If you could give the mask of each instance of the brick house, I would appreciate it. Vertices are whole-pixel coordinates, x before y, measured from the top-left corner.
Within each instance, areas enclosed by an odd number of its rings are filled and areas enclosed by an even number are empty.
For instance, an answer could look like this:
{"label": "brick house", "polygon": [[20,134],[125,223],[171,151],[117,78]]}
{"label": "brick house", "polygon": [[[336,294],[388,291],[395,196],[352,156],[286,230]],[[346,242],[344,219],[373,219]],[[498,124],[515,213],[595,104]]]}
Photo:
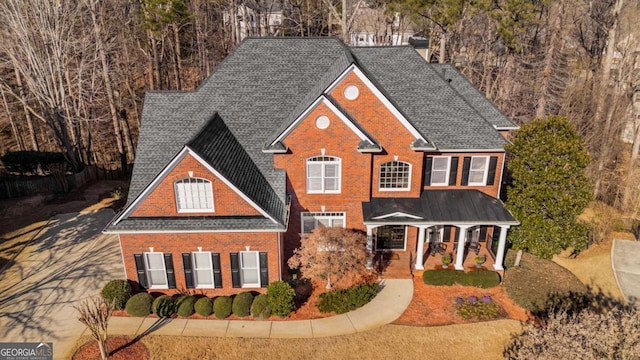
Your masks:
{"label": "brick house", "polygon": [[487,265],[501,271],[508,228],[518,223],[498,199],[504,163],[504,147],[507,132],[517,128],[451,66],[429,64],[411,47],[375,47],[349,48],[335,38],[248,38],[238,46],[194,92],[158,91],[146,93],[138,149],[127,204],[104,231],[119,234],[127,279],[151,290],[196,288],[213,295],[267,287],[268,283],[287,277],[286,261],[300,243],[301,235],[319,226],[338,226],[366,231],[372,262],[383,254],[391,254],[419,270],[445,251],[453,254],[455,268],[462,271],[474,252],[488,256]]}

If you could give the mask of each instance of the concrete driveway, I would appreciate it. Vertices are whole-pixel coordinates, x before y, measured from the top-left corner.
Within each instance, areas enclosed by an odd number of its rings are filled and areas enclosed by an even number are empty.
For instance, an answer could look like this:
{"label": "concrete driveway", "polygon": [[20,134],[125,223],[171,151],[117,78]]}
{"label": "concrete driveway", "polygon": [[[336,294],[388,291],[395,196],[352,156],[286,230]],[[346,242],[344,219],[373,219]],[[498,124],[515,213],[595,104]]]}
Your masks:
{"label": "concrete driveway", "polygon": [[626,300],[630,302],[640,300],[640,242],[636,241],[615,239],[612,245],[612,266],[617,283]]}
{"label": "concrete driveway", "polygon": [[53,342],[54,359],[65,359],[81,334],[85,331],[85,327],[77,319],[77,314],[73,306],[83,299],[97,295],[106,282],[112,279],[124,277],[120,247],[116,236],[101,234],[102,229],[114,215],[112,210],[106,209],[93,212],[77,213],[58,215],[29,242],[22,240],[16,243],[10,239],[0,244],[0,256],[17,253],[17,249],[23,249],[0,275],[0,339],[4,342]]}

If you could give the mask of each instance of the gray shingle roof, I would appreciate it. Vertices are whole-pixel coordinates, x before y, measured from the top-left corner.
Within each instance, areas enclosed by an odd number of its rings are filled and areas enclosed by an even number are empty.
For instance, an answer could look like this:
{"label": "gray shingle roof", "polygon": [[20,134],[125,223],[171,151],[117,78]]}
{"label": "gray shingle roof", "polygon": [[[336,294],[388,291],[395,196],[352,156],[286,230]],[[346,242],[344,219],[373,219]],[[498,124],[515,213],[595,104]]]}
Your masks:
{"label": "gray shingle roof", "polygon": [[285,225],[277,224],[266,218],[262,217],[185,217],[175,218],[160,217],[156,218],[128,218],[121,221],[116,225],[112,225],[107,228],[106,232],[125,232],[129,231],[134,232],[155,232],[202,231],[244,230],[253,231],[259,230],[276,231],[281,231],[285,230]]}
{"label": "gray shingle roof", "polygon": [[497,128],[513,129],[518,127],[478,90],[469,82],[467,78],[460,73],[455,67],[450,64],[431,64],[442,78],[450,82],[451,86],[472,106],[488,121]]}
{"label": "gray shingle roof", "polygon": [[[208,159],[215,168],[227,166],[225,173],[251,198],[275,216],[281,218],[285,208],[286,198],[286,177],[284,171],[273,169],[273,155],[262,151],[264,145],[302,113],[342,73],[355,61],[419,131],[441,150],[454,149],[501,149],[505,141],[479,113],[473,108],[428,64],[410,47],[348,48],[336,38],[247,38],[217,67],[216,71],[194,92],[159,91],[147,93],[145,98],[138,145],[127,205],[131,204],[189,141],[204,154],[209,151]],[[224,140],[238,151],[225,160],[215,153],[225,147],[207,148],[207,138],[217,135],[200,133],[217,112],[226,128]],[[241,161],[242,165],[235,169],[231,166],[233,161]],[[129,224],[139,224],[130,219],[124,219]]]}

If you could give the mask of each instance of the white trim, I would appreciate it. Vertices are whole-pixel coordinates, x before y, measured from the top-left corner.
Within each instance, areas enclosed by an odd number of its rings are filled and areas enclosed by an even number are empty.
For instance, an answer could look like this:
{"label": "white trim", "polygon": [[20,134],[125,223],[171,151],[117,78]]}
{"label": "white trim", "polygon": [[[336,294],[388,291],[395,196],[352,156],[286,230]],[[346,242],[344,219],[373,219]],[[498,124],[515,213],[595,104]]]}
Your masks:
{"label": "white trim", "polygon": [[[341,194],[342,170],[342,159],[336,156],[326,155],[321,150],[322,155],[318,155],[310,157],[305,160],[305,166],[306,174],[305,178],[306,192],[308,194]],[[322,183],[322,190],[309,190],[309,164],[318,164],[322,165],[322,173],[321,177]],[[338,165],[337,178],[337,190],[325,190],[325,181],[326,177],[325,173],[326,165]],[[335,160],[330,160],[310,161],[310,159],[320,158],[318,157],[327,157]]]}
{"label": "white trim", "polygon": [[314,229],[317,228],[318,219],[329,219],[331,223],[329,227],[335,227],[332,222],[336,219],[341,219],[343,222],[342,228],[346,228],[346,212],[342,211],[331,211],[327,212],[323,211],[321,212],[300,212],[300,216],[301,234],[311,233],[311,231],[305,233],[304,222],[304,218],[311,218],[315,220],[315,224]]}
{"label": "white trim", "polygon": [[468,153],[472,152],[489,153],[503,153],[506,151],[503,149],[438,149],[438,152],[443,153]]}
{"label": "white trim", "polygon": [[290,125],[273,141],[269,144],[272,146],[281,141],[289,135],[301,122],[304,119],[321,103],[328,107],[338,118],[362,140],[367,140],[372,143],[376,143],[358,128],[355,125],[352,121],[347,118],[345,114],[332,104],[325,95],[320,95],[302,114],[297,117],[291,125]]}
{"label": "white trim", "polygon": [[[377,227],[387,225],[399,225],[416,226],[426,225],[430,226],[443,225],[459,226],[459,225],[468,227],[477,226],[515,226],[520,225],[520,222],[487,222],[483,223],[475,222],[454,222],[450,221],[442,222],[436,222],[432,221],[428,222],[407,222],[406,220],[394,222],[393,220],[389,220],[391,221],[379,222],[365,221],[362,223],[366,226]],[[379,220],[378,218],[373,220]]]}
{"label": "white trim", "polygon": [[422,135],[389,100],[367,77],[355,64],[352,64],[324,91],[324,94],[328,94],[345,78],[352,72],[362,81],[365,85],[401,123],[415,138],[420,139],[426,142],[427,141]]}
{"label": "white trim", "polygon": [[502,162],[501,167],[500,174],[499,178],[494,180],[495,181],[497,181],[498,187],[497,192],[497,196],[499,199],[501,195],[502,179],[504,172],[505,165],[506,161],[505,160],[505,156],[502,157]]}
{"label": "white trim", "polygon": [[[169,287],[166,266],[164,258],[164,253],[162,252],[148,251],[150,252],[143,252],[144,263],[145,267],[145,274],[147,278],[148,289],[168,289]],[[156,285],[151,285],[151,277],[148,271],[158,271],[162,270],[164,275],[165,285],[160,286]],[[147,256],[149,254],[155,254],[153,255],[159,254],[162,262],[162,269],[150,269]]]}
{"label": "white trim", "polygon": [[[379,249],[377,248],[378,236],[377,231],[379,230],[376,230],[375,240],[373,246],[374,244],[375,251],[406,251],[406,250],[408,231],[407,232],[408,225],[404,225],[404,240],[403,249]],[[398,225],[400,224],[386,224],[388,225],[379,226],[382,227],[389,225],[387,226],[393,226]]]}
{"label": "white trim", "polygon": [[[243,288],[261,288],[261,274],[260,270],[261,266],[260,261],[259,251],[239,251],[238,254],[239,261],[238,268],[241,286]],[[256,265],[257,283],[245,283],[243,275],[243,269],[244,271],[242,253],[250,253],[255,254],[256,260]]]}
{"label": "white trim", "polygon": [[[411,191],[412,175],[412,171],[413,165],[409,162],[397,160],[397,155],[394,159],[380,164],[378,174],[378,191],[383,192],[392,192],[396,191],[401,192],[407,192]],[[382,166],[392,162],[401,163],[409,166],[407,188],[382,188],[381,185],[382,185],[381,178]]]}
{"label": "white trim", "polygon": [[512,126],[499,126],[493,125],[494,129],[498,131],[516,130],[520,129],[520,127],[516,125]]}
{"label": "white trim", "polygon": [[[467,186],[485,186],[487,182],[487,178],[489,167],[490,160],[490,156],[486,155],[481,155],[483,156],[472,156],[470,157],[469,168],[469,172]],[[478,159],[479,158],[484,158],[485,162],[483,172],[483,180],[480,182],[473,182],[469,179],[471,179],[472,166],[474,159]]]}
{"label": "white trim", "polygon": [[[432,159],[431,177],[429,181],[430,186],[449,186],[449,180],[451,169],[451,156],[432,156],[433,161]],[[435,158],[446,158],[447,162],[445,172],[445,181],[442,183],[434,183],[433,180],[433,175],[435,163]],[[437,170],[440,171],[442,170]]]}
{"label": "white trim", "polygon": [[379,219],[383,219],[391,217],[406,217],[414,219],[422,219],[422,217],[401,212],[395,212],[390,214],[382,215],[374,218],[372,218],[377,220]]}
{"label": "white trim", "polygon": [[[215,279],[214,274],[212,252],[210,251],[198,251],[194,252],[191,252],[192,271],[192,275],[194,283],[195,289],[208,289],[215,288]],[[207,258],[209,262],[210,267],[209,268],[212,282],[211,285],[198,285],[198,278],[196,272],[196,263],[195,254],[207,254]],[[207,270],[205,269],[199,269],[202,270]]]}
{"label": "white trim", "polygon": [[284,229],[235,229],[213,230],[120,230],[122,231],[115,230],[111,230],[103,231],[103,233],[108,234],[162,234],[195,233],[242,233],[265,232],[272,232],[283,233],[287,231],[285,227]]}
{"label": "white trim", "polygon": [[192,156],[226,185],[239,195],[244,200],[248,203],[261,214],[273,222],[279,224],[276,220],[254,202],[228,180],[212,167],[203,159],[187,146],[186,145],[162,171],[144,190],[112,224],[116,225],[125,217],[129,215],[137,206],[144,199],[154,190],[161,181],[165,179],[167,174],[174,169],[177,165],[187,154]]}

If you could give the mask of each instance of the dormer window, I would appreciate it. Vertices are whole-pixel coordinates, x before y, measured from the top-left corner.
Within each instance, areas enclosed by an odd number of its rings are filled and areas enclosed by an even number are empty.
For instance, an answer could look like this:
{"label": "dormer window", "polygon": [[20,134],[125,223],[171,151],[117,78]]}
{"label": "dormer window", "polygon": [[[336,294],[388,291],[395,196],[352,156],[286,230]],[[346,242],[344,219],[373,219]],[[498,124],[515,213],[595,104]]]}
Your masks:
{"label": "dormer window", "polygon": [[380,166],[379,187],[379,191],[406,191],[410,190],[411,168],[411,164],[400,161],[391,161],[384,163]]}
{"label": "dormer window", "polygon": [[307,159],[306,163],[307,169],[307,193],[340,193],[341,173],[341,159],[336,157],[328,156],[318,156]]}
{"label": "dormer window", "polygon": [[174,188],[177,207],[178,212],[182,213],[197,212],[214,212],[212,184],[209,180],[192,177],[178,180],[174,184]]}

